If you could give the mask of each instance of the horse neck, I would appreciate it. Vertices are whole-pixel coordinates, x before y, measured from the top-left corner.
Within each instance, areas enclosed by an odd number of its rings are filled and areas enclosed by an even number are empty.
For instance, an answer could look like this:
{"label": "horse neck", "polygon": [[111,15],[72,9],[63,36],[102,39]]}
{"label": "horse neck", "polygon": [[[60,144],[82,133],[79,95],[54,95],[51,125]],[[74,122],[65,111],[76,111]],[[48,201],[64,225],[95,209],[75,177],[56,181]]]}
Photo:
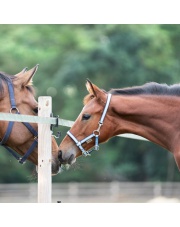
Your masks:
{"label": "horse neck", "polygon": [[124,133],[131,133],[139,135],[165,148],[170,151],[174,149],[172,144],[176,144],[175,140],[177,139],[179,141],[180,136],[179,133],[180,126],[180,122],[178,118],[180,103],[180,98],[173,96],[157,96],[153,95],[129,96],[124,96],[120,95],[116,96],[114,95],[112,98],[111,104],[113,115],[115,112],[115,116],[113,119],[116,128],[113,136]]}

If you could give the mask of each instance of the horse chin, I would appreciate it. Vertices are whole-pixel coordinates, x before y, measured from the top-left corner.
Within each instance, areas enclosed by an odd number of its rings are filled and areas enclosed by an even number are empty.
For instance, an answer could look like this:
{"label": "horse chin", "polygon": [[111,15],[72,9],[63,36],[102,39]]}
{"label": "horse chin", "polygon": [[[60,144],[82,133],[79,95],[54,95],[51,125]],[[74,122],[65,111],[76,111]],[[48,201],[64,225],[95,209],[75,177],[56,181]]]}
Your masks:
{"label": "horse chin", "polygon": [[60,174],[61,169],[60,171],[60,166],[55,166],[54,169],[52,164],[52,176],[57,175],[59,172]]}
{"label": "horse chin", "polygon": [[[60,161],[56,162],[52,162],[52,175],[51,173],[52,176],[56,175],[61,172],[61,166],[59,162]],[[36,166],[36,171],[38,174],[38,166]]]}

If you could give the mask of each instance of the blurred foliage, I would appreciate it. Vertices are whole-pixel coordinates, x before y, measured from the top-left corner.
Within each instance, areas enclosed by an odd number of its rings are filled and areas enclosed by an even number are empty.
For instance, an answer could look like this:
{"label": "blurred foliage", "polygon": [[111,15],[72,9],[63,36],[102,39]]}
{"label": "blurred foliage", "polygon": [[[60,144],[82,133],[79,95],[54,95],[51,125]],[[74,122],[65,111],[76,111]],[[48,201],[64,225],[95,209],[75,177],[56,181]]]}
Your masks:
{"label": "blurred foliage", "polygon": [[[180,25],[107,25],[0,25],[0,70],[11,74],[15,74],[28,65],[29,69],[39,62],[40,66],[34,81],[37,93],[37,97],[41,95],[50,95],[53,99],[53,113],[64,119],[75,120],[83,107],[82,102],[83,98],[87,93],[85,86],[86,78],[89,78],[93,83],[106,90],[113,88],[127,87],[137,85],[152,81],[170,84],[179,83],[180,61]],[[176,181],[180,180],[180,175],[173,158],[171,154],[160,147],[149,142],[138,141],[122,138],[113,138],[107,143],[101,145],[100,152],[93,153],[92,157],[85,158],[83,157],[78,158],[75,164],[67,171],[53,177],[53,181],[60,182],[67,181],[110,181],[114,180],[125,181]],[[25,182],[36,181],[35,172],[35,167],[29,162],[22,166],[1,148],[0,165],[1,170],[0,177],[0,183],[11,182]],[[59,129],[63,132],[63,138],[67,130],[64,126]],[[61,141],[62,140],[58,140],[58,145]]]}

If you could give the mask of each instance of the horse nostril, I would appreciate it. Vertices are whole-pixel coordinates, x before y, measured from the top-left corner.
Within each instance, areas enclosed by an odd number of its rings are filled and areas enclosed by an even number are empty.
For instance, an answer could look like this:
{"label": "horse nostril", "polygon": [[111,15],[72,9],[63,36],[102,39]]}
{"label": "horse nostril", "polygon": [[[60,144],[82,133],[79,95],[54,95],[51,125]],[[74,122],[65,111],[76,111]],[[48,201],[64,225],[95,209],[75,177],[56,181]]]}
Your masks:
{"label": "horse nostril", "polygon": [[63,161],[62,157],[62,153],[61,149],[58,153],[58,158],[61,163]]}
{"label": "horse nostril", "polygon": [[74,159],[74,155],[72,154],[68,160],[68,164],[70,164],[71,165]]}
{"label": "horse nostril", "polygon": [[58,159],[61,165],[62,164],[69,164],[70,165],[74,162],[75,158],[74,154],[72,154],[69,156],[65,158],[65,156],[63,160],[62,155],[62,150],[59,150],[58,155]]}

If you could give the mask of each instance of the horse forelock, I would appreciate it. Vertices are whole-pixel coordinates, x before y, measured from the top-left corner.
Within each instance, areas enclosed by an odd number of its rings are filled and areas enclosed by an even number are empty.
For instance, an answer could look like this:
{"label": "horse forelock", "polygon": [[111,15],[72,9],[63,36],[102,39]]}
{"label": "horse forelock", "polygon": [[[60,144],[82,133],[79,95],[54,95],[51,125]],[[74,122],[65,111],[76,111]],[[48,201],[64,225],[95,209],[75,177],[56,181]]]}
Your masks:
{"label": "horse forelock", "polygon": [[94,95],[90,94],[89,94],[85,96],[83,100],[83,104],[86,105],[89,101],[95,97]]}
{"label": "horse forelock", "polygon": [[33,80],[31,79],[26,86],[26,89],[27,87],[29,91],[35,96],[36,95],[36,91],[33,85]]}
{"label": "horse forelock", "polygon": [[34,97],[36,95],[36,91],[34,87],[31,85],[27,85],[25,86],[33,95]]}

